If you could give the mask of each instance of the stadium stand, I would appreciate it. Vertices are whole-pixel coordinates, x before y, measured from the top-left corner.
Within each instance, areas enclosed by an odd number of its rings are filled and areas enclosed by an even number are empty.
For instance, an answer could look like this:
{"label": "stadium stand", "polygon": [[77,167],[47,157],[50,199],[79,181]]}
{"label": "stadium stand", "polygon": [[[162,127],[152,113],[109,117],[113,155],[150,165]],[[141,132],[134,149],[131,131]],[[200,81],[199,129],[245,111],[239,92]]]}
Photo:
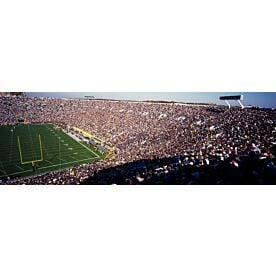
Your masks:
{"label": "stadium stand", "polygon": [[83,99],[62,99],[19,97],[0,97],[0,125],[16,124],[19,117],[30,123],[45,123],[50,122],[58,125],[75,126],[84,131],[94,135],[106,143],[113,146],[112,158],[108,158],[91,164],[86,164],[59,171],[45,173],[32,177],[18,178],[12,179],[8,177],[0,181],[6,184],[275,184],[276,174],[275,158],[276,154],[276,111],[272,109],[263,109],[255,108],[247,109],[233,108],[229,109],[223,106],[201,106],[172,103],[136,102]]}

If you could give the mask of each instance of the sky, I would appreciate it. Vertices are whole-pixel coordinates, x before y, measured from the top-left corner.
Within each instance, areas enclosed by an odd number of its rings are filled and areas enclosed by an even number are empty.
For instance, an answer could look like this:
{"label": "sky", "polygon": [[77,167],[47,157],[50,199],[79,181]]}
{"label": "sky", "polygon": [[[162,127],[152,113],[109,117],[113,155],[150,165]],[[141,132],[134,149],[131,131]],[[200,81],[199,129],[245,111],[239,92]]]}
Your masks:
{"label": "sky", "polygon": [[93,96],[96,98],[103,98],[125,100],[163,100],[174,101],[198,103],[207,103],[224,104],[224,102],[219,100],[219,96],[237,95],[242,94],[244,97],[243,105],[251,105],[261,107],[276,108],[276,92],[271,93],[261,92],[232,93],[202,92],[138,92],[140,93],[124,92],[119,93],[117,92],[96,92],[92,93],[68,92],[61,93],[47,92],[29,92],[27,95],[37,97],[46,97],[69,98],[82,98],[85,96]]}

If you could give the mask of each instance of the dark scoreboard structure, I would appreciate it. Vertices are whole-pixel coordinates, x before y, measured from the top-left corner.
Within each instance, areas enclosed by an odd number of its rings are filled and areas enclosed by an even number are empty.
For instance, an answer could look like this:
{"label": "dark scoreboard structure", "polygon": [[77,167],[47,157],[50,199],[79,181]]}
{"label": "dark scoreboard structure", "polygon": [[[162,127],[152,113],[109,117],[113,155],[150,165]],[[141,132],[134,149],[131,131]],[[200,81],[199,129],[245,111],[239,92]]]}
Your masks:
{"label": "dark scoreboard structure", "polygon": [[243,101],[243,95],[235,95],[233,96],[220,96],[219,98],[220,100],[224,100],[227,105],[228,105],[228,106],[230,110],[231,106],[229,102],[230,101],[237,101],[243,110],[244,107],[241,101]]}
{"label": "dark scoreboard structure", "polygon": [[236,95],[234,96],[222,96],[221,95],[220,100],[237,100],[235,101],[239,100],[243,100],[243,95]]}

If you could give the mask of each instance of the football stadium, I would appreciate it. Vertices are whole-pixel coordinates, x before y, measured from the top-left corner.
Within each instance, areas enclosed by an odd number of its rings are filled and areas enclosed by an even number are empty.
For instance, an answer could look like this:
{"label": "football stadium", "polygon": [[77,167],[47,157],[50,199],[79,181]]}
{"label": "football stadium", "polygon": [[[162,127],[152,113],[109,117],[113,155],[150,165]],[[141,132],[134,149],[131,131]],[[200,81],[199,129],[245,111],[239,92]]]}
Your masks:
{"label": "football stadium", "polygon": [[[99,99],[93,97],[71,98],[31,97],[23,93],[0,93],[0,184],[48,184],[52,185],[77,184],[137,184],[141,185],[164,184],[195,184],[276,184],[276,112],[274,108],[262,108],[243,105],[243,95],[229,96],[220,95],[221,104],[198,104],[168,101],[142,101]],[[233,101],[236,105],[232,106]]]}

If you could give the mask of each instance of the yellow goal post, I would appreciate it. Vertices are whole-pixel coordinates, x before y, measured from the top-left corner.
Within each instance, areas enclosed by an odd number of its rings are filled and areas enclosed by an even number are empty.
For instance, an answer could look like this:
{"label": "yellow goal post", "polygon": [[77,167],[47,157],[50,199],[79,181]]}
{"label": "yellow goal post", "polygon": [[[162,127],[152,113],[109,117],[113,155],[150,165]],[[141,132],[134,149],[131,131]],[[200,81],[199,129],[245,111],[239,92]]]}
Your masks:
{"label": "yellow goal post", "polygon": [[30,164],[34,165],[34,163],[41,162],[44,160],[43,155],[42,145],[40,133],[38,136],[40,148],[40,157],[42,157],[38,160],[23,161],[23,159],[21,147],[20,137],[18,136],[17,135],[18,144],[20,159],[22,165],[26,164]]}

